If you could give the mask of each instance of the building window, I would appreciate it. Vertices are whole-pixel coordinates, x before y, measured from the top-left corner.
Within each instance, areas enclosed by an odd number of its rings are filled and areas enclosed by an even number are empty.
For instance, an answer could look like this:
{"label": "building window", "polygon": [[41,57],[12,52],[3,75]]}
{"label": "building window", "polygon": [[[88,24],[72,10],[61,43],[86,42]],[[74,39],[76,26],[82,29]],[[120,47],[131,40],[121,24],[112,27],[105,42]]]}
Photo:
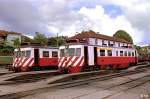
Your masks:
{"label": "building window", "polygon": [[108,56],[112,56],[112,50],[108,50],[107,53],[108,51]]}
{"label": "building window", "polygon": [[116,56],[118,56],[118,51],[116,51]]}
{"label": "building window", "polygon": [[108,45],[112,47],[113,47],[114,43],[113,41],[108,41]]}
{"label": "building window", "polygon": [[120,51],[120,56],[123,56],[123,51]]}
{"label": "building window", "polygon": [[120,43],[118,43],[118,47],[120,47]]}
{"label": "building window", "polygon": [[95,39],[95,43],[97,46],[98,42],[98,39],[96,37]]}
{"label": "building window", "polygon": [[43,51],[43,57],[49,57],[49,51]]}
{"label": "building window", "polygon": [[124,56],[127,56],[127,51],[125,51],[124,54]]}
{"label": "building window", "polygon": [[107,44],[105,44],[105,40],[102,40],[102,46],[107,46]]}
{"label": "building window", "polygon": [[52,51],[52,57],[58,57],[58,52],[56,51]]}
{"label": "building window", "polygon": [[131,52],[128,52],[128,56],[131,56]]}
{"label": "building window", "polygon": [[81,48],[76,48],[76,56],[81,56]]}
{"label": "building window", "polygon": [[105,56],[105,50],[100,50],[100,56]]}

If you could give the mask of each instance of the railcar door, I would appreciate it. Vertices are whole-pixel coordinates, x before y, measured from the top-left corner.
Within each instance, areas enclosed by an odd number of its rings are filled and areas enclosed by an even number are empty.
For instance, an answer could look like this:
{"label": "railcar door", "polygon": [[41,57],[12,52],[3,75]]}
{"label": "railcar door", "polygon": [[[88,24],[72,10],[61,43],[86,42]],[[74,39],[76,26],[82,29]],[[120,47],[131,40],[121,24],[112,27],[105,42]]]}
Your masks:
{"label": "railcar door", "polygon": [[94,47],[94,65],[97,65],[97,47]]}
{"label": "railcar door", "polygon": [[84,58],[85,66],[88,66],[88,47],[86,46],[84,46]]}
{"label": "railcar door", "polygon": [[39,64],[39,49],[34,49],[34,63],[37,67]]}

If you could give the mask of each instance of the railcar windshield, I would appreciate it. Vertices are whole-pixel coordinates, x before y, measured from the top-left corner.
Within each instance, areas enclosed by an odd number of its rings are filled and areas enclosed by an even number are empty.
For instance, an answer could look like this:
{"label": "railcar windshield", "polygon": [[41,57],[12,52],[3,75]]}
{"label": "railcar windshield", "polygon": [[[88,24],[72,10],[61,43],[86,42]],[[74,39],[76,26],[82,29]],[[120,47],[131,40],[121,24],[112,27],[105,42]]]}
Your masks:
{"label": "railcar windshield", "polygon": [[60,52],[60,57],[69,56],[81,56],[81,48],[67,48],[65,49],[61,49]]}
{"label": "railcar windshield", "polygon": [[21,51],[16,51],[15,50],[14,55],[16,58],[21,57]]}
{"label": "railcar windshield", "polygon": [[31,51],[29,50],[25,50],[27,51],[16,51],[15,50],[14,55],[16,58],[23,57],[30,57],[31,55]]}

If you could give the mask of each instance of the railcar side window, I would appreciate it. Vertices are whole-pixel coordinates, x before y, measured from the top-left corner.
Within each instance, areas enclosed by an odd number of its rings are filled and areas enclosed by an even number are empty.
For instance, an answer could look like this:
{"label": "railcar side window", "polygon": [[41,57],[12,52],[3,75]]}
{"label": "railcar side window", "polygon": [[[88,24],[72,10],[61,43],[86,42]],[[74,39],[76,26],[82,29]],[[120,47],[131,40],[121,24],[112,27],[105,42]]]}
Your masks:
{"label": "railcar side window", "polygon": [[75,54],[75,48],[69,48],[68,51],[68,55],[70,56],[74,56]]}
{"label": "railcar side window", "polygon": [[112,50],[108,50],[108,52],[107,50],[108,56],[112,56]]}
{"label": "railcar side window", "polygon": [[30,57],[31,56],[31,52],[32,51],[28,50],[27,49],[25,57]]}
{"label": "railcar side window", "polygon": [[49,57],[49,51],[43,51],[43,57]]}
{"label": "railcar side window", "polygon": [[123,56],[123,51],[120,51],[120,56]]}
{"label": "railcar side window", "polygon": [[100,56],[105,56],[105,50],[100,50]]}
{"label": "railcar side window", "polygon": [[118,56],[118,51],[116,51],[116,56]]}
{"label": "railcar side window", "polygon": [[76,48],[76,56],[81,56],[81,48]]}
{"label": "railcar side window", "polygon": [[125,51],[124,54],[124,56],[127,56],[127,51]]}
{"label": "railcar side window", "polygon": [[52,51],[52,57],[58,57],[58,52],[56,51]]}
{"label": "railcar side window", "polygon": [[128,56],[131,56],[131,52],[128,52]]}
{"label": "railcar side window", "polygon": [[65,55],[64,49],[61,49],[60,52],[60,57],[64,57]]}
{"label": "railcar side window", "polygon": [[134,57],[134,52],[132,52],[132,56]]}

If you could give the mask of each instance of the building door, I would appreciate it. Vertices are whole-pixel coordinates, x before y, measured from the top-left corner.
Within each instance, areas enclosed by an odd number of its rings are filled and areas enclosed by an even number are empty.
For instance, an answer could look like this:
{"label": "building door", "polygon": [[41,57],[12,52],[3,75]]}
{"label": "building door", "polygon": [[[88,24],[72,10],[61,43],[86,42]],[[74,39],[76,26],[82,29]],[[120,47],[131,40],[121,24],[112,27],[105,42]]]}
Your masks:
{"label": "building door", "polygon": [[34,49],[34,63],[37,67],[39,64],[39,49]]}
{"label": "building door", "polygon": [[94,65],[97,65],[97,47],[94,47]]}
{"label": "building door", "polygon": [[88,66],[88,47],[86,46],[84,46],[84,58],[85,66]]}

